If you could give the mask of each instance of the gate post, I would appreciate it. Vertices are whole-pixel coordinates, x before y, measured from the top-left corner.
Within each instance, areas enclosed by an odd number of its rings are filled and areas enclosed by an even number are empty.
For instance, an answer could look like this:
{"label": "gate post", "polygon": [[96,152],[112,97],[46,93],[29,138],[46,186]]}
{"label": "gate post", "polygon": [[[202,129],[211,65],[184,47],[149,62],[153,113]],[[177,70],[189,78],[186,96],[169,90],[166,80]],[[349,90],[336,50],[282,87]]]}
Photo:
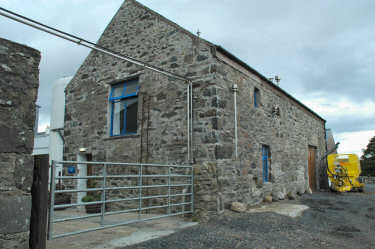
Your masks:
{"label": "gate post", "polygon": [[48,188],[48,179],[49,163],[49,159],[48,155],[38,155],[34,157],[34,163],[33,182],[31,191],[32,195],[32,206],[30,226],[30,237],[29,244],[30,248],[35,249],[46,249],[46,239],[47,217]]}
{"label": "gate post", "polygon": [[51,170],[50,192],[49,210],[48,215],[48,234],[47,239],[50,240],[53,238],[53,234],[52,236],[53,231],[53,227],[54,211],[55,190],[56,185],[55,182],[55,177],[56,161],[52,161]]}

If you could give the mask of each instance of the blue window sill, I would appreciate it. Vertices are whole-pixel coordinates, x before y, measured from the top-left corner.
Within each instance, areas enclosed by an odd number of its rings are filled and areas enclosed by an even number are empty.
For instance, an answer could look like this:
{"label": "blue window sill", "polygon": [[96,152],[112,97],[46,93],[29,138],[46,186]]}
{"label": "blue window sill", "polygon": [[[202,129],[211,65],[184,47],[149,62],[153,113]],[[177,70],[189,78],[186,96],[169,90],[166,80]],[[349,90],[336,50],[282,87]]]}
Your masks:
{"label": "blue window sill", "polygon": [[122,139],[131,138],[137,138],[141,136],[138,134],[127,134],[125,135],[121,135],[111,136],[107,138],[103,139],[106,140]]}

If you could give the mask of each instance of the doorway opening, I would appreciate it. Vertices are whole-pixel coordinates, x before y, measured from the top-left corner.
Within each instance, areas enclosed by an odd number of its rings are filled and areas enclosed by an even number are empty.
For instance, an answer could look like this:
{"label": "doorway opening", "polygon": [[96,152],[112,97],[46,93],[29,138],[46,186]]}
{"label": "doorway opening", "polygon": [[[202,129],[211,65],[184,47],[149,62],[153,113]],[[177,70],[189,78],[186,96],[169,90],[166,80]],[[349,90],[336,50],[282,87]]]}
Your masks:
{"label": "doorway opening", "polygon": [[316,173],[317,175],[316,166],[316,147],[313,146],[309,146],[308,149],[308,170],[309,182],[309,186],[311,190],[316,190],[317,186],[317,178]]}

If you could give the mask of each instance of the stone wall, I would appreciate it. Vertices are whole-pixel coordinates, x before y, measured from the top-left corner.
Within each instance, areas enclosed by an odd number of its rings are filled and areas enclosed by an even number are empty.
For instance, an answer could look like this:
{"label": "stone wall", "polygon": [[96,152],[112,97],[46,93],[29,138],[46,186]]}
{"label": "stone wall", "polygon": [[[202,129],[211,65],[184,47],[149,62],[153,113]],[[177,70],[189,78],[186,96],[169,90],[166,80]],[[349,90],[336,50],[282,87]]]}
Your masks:
{"label": "stone wall", "polygon": [[[125,162],[141,162],[179,164],[187,164],[187,111],[186,104],[187,86],[186,82],[159,74],[122,60],[100,53],[93,51],[86,59],[74,77],[66,88],[66,103],[64,137],[65,136],[64,159],[76,161],[79,148],[87,148],[85,153],[92,154],[92,161]],[[199,39],[187,31],[179,28],[172,22],[133,1],[127,0],[122,6],[101,37],[98,42],[102,46],[176,73],[189,77],[195,77],[199,75],[197,81],[204,85],[206,81],[212,78],[212,56],[210,48],[206,42]],[[139,79],[137,128],[137,134],[124,136],[110,137],[110,109],[108,99],[112,84],[135,78]],[[112,167],[110,174],[123,174],[127,172],[119,167]],[[128,193],[122,193],[114,193],[117,197]],[[201,105],[210,105],[209,101],[205,103],[201,102]],[[205,126],[203,118],[201,126]]]}
{"label": "stone wall", "polygon": [[[319,161],[326,151],[325,132],[325,121],[267,82],[258,75],[245,68],[216,50],[215,55],[213,85],[207,84],[204,89],[197,87],[195,93],[203,92],[203,96],[199,96],[195,103],[196,119],[194,123],[194,156],[197,162],[195,166],[195,211],[213,211],[228,208],[231,202],[238,201],[251,205],[261,202],[266,195],[273,195],[276,199],[291,193],[303,193],[309,188],[308,173],[308,146],[313,146],[317,150],[316,161],[318,187],[326,188],[325,160]],[[270,181],[263,184],[262,156],[261,151],[263,145],[268,145],[270,152],[269,168],[270,172]],[[234,83],[238,85],[237,100],[238,144],[238,157],[235,156],[234,110],[234,94],[231,88]],[[254,107],[254,87],[260,90],[260,102],[258,108]],[[211,103],[200,108],[200,101]]]}
{"label": "stone wall", "polygon": [[34,131],[36,101],[39,83],[39,71],[38,67],[40,60],[40,53],[36,50],[4,39],[0,39],[0,208],[1,212],[0,221],[0,248],[28,248],[29,244],[29,232],[31,208],[31,196],[30,194],[33,177],[33,158],[31,154],[33,149]]}
{"label": "stone wall", "polygon": [[[227,206],[233,201],[241,201],[251,205],[261,201],[265,195],[280,192],[284,195],[290,192],[304,192],[308,187],[307,156],[308,146],[314,146],[317,150],[317,165],[318,171],[320,166],[319,158],[325,153],[325,122],[300,105],[280,91],[270,85],[257,75],[243,68],[227,58],[220,56],[218,51],[217,72],[215,76],[215,81],[219,90],[217,96],[214,101],[223,105],[218,104],[217,120],[221,120],[220,128],[214,133],[217,138],[216,154],[218,173],[218,186],[224,202],[223,206]],[[261,151],[262,145],[268,145],[271,154],[269,162],[270,176],[270,182],[263,184],[263,176]],[[234,132],[234,94],[231,90],[232,84],[237,84],[239,90],[237,94],[238,150],[238,157],[235,159]],[[260,103],[256,109],[254,105],[254,87],[260,90]],[[224,150],[226,153],[217,153]]]}
{"label": "stone wall", "polygon": [[[214,45],[193,35],[170,21],[132,0],[126,0],[99,40],[100,45],[192,79],[193,84],[193,156],[196,161],[194,183],[195,196],[194,203],[196,212],[205,211],[215,211],[228,206],[231,201],[241,201],[250,205],[262,201],[264,195],[274,193],[303,192],[308,188],[307,173],[307,158],[308,146],[314,146],[317,150],[317,159],[325,153],[325,124],[323,120],[282,92],[271,86],[256,74],[249,75],[236,68],[232,61],[219,56]],[[187,164],[186,92],[187,86],[184,82],[149,71],[130,63],[96,52],[91,52],[66,89],[65,140],[64,157],[68,160],[76,160],[83,146],[95,161],[144,162]],[[134,78],[139,78],[138,129],[136,135],[109,137],[109,120],[110,112],[108,100],[111,84]],[[271,150],[271,183],[263,184],[262,176],[261,145],[268,145]],[[234,116],[233,93],[230,89],[234,82],[239,86],[238,99],[238,158],[234,152]],[[260,108],[254,109],[252,94],[254,87],[259,88],[261,95]],[[279,116],[273,112],[275,106],[279,106]],[[122,173],[117,168],[115,173]]]}
{"label": "stone wall", "polygon": [[[66,89],[65,142],[64,156],[68,159],[76,159],[80,147],[88,148],[87,153],[93,154],[93,160],[133,162],[149,160],[155,163],[187,163],[186,111],[186,83],[142,68],[131,63],[117,59],[102,53],[91,52]],[[98,43],[103,46],[152,64],[185,76],[204,75],[209,75],[211,55],[210,48],[204,43],[200,43],[185,31],[176,28],[174,24],[156,14],[149,13],[145,8],[139,7],[137,3],[129,0],[124,3],[103,34]],[[135,77],[139,77],[138,108],[138,130],[136,135],[109,137],[109,108],[108,97],[112,83],[124,81]],[[141,136],[144,142],[142,150],[140,144]],[[147,143],[150,154],[146,155]],[[146,131],[148,125],[148,142]]]}
{"label": "stone wall", "polygon": [[360,176],[363,180],[364,178],[364,182],[370,184],[375,184],[375,177],[365,176]]}

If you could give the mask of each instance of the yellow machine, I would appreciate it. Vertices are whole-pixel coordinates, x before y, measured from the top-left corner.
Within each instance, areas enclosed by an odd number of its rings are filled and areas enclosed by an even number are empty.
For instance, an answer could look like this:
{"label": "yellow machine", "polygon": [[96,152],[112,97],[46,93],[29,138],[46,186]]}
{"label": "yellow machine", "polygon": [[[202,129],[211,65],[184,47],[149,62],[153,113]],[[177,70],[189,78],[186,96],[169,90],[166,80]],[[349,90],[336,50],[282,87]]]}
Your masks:
{"label": "yellow machine", "polygon": [[363,192],[365,185],[362,180],[359,176],[361,172],[360,162],[358,156],[355,154],[332,154],[328,156],[328,165],[327,172],[329,179],[331,182],[331,189],[340,192],[344,192],[358,190],[359,192]]}

